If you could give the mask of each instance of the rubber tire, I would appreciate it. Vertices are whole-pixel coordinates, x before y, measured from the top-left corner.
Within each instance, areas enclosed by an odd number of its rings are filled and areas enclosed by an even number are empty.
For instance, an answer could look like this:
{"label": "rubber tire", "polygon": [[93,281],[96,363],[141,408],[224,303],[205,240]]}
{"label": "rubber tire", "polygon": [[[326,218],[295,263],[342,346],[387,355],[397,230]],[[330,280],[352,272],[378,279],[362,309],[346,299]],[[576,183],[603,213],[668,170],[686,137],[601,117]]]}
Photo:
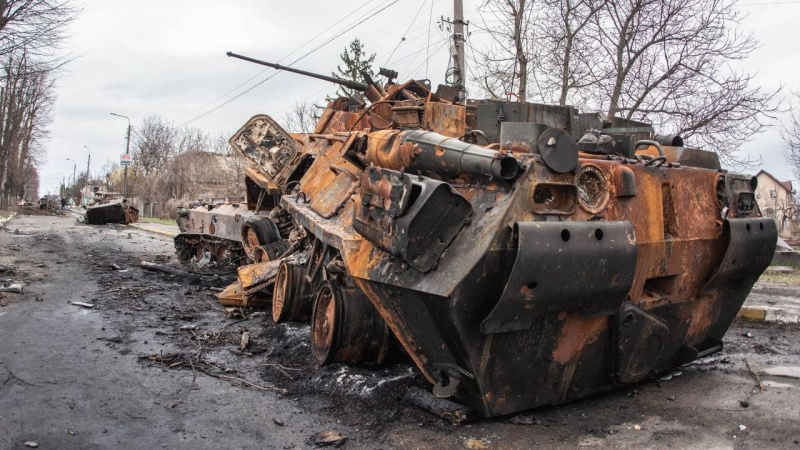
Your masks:
{"label": "rubber tire", "polygon": [[[250,217],[243,223],[241,228],[242,244],[247,255],[253,261],[255,257],[255,247],[264,246],[281,239],[279,231],[277,227],[271,219],[264,217]],[[248,237],[249,229],[253,232],[259,244],[251,247]]]}

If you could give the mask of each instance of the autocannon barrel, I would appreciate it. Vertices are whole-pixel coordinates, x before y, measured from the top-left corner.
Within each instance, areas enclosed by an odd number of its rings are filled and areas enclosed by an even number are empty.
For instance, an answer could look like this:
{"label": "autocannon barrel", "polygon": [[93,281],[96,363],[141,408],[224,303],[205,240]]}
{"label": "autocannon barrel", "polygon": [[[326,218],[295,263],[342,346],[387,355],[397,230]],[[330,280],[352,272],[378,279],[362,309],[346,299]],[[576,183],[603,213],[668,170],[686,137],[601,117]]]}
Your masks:
{"label": "autocannon barrel", "polygon": [[370,133],[365,161],[385,168],[397,170],[405,169],[411,172],[422,170],[447,175],[465,174],[491,177],[508,180],[516,177],[520,169],[518,161],[514,158],[493,150],[465,142],[433,132],[420,130],[405,131],[391,130]]}
{"label": "autocannon barrel", "polygon": [[278,70],[282,70],[299,74],[327,81],[342,85],[350,89],[363,92],[367,91],[368,87],[366,84],[350,80],[346,80],[335,77],[323,75],[273,63],[267,62],[241,55],[231,52],[227,52],[227,56],[274,68]]}

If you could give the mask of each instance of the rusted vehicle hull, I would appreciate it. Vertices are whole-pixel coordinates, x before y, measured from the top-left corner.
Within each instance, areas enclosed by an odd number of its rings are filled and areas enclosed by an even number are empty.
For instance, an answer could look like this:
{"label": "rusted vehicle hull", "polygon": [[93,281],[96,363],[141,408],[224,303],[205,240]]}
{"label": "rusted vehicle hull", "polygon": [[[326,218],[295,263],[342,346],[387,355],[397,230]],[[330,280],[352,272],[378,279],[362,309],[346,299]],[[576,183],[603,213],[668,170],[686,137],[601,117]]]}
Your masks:
{"label": "rusted vehicle hull", "polygon": [[[292,183],[296,183],[313,160],[314,149],[300,147],[307,140],[304,135],[294,135],[285,131],[267,115],[257,115],[252,118],[231,137],[229,142],[251,166],[247,169],[245,179],[245,201],[241,203],[208,204],[180,210],[177,221],[181,232],[175,239],[176,251],[182,261],[209,259],[218,266],[233,267],[250,262],[262,262],[279,256],[288,248],[285,241],[291,227],[290,217],[281,215],[277,209],[280,197]],[[255,149],[268,144],[273,151],[268,153],[261,153]]]}
{"label": "rusted vehicle hull", "polygon": [[124,205],[121,203],[111,203],[107,204],[97,205],[88,208],[86,214],[86,222],[94,225],[110,223],[122,223],[126,224],[138,221],[138,209],[131,206]]}
{"label": "rusted vehicle hull", "polygon": [[255,215],[253,211],[248,210],[244,204],[227,204],[229,205],[197,206],[179,214],[177,221],[181,233],[174,238],[177,254],[182,261],[188,261],[192,259],[202,260],[208,254],[209,259],[220,265],[228,267],[246,263],[247,259],[241,244],[240,227],[245,220]]}
{"label": "rusted vehicle hull", "polygon": [[[444,252],[432,267],[413,267],[426,256],[403,253],[390,238],[392,229],[403,228],[399,219],[384,230],[383,240],[358,224],[362,208],[374,208],[357,194],[348,202],[352,178],[326,169],[331,165],[358,173],[359,169],[340,157],[348,144],[332,141],[303,180],[303,196],[284,196],[283,205],[311,234],[340,255],[350,277],[366,295],[428,380],[435,384],[434,393],[444,396],[454,395],[488,417],[581,398],[653,376],[721,349],[722,338],[758,277],[771,261],[777,234],[771,218],[723,216],[735,198],[720,198],[717,184],[727,176],[720,171],[667,165],[625,164],[584,154],[575,171],[555,173],[535,157],[522,163],[529,166],[513,187],[493,189],[463,185],[454,190],[470,203],[472,212]],[[447,222],[437,219],[433,235],[408,236],[431,247]],[[363,196],[390,191],[369,187],[366,174],[357,192]],[[447,210],[445,204],[431,204],[431,210]],[[452,208],[442,217],[459,217]],[[450,236],[440,234],[438,240],[447,243]],[[385,205],[390,195],[375,203]]]}
{"label": "rusted vehicle hull", "polygon": [[[645,379],[720,350],[724,335],[752,287],[771,260],[777,237],[774,221],[762,218],[755,202],[753,179],[722,170],[716,154],[686,147],[679,136],[660,136],[645,122],[580,113],[575,107],[491,100],[455,104],[439,98],[426,84],[414,81],[382,86],[367,78],[358,87],[371,102],[341,98],[328,104],[314,133],[293,141],[267,116],[255,116],[256,131],[235,135],[230,143],[258,169],[266,184],[282,185],[279,208],[291,217],[290,245],[283,256],[239,269],[239,282],[246,294],[274,283],[272,308],[274,320],[311,320],[311,352],[320,365],[336,362],[380,364],[395,338],[431,384],[436,397],[456,397],[488,418],[574,400]],[[290,182],[283,168],[298,155],[313,155],[313,161]]]}

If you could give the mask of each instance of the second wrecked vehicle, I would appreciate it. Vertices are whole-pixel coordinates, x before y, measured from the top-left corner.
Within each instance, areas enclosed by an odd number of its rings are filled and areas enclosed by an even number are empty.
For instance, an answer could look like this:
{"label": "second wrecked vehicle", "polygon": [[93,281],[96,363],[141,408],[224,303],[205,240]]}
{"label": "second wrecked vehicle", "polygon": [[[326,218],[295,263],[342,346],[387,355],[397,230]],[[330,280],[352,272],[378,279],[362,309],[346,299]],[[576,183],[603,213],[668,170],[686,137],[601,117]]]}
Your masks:
{"label": "second wrecked vehicle", "polygon": [[85,219],[86,223],[96,225],[110,223],[119,223],[128,224],[138,221],[138,209],[128,204],[126,200],[122,199],[117,201],[90,206],[86,209]]}
{"label": "second wrecked vehicle", "polygon": [[[347,82],[368,98],[338,99],[326,107],[313,134],[289,134],[268,116],[255,116],[229,142],[252,163],[248,192],[249,224],[239,230],[257,263],[239,267],[239,281],[219,297],[223,299],[255,300],[271,289],[274,320],[311,320],[311,349],[319,364],[338,362],[380,363],[396,338],[440,397],[455,397],[488,417],[574,400],[642,380],[722,349],[722,338],[759,275],[770,262],[777,237],[774,221],[760,217],[754,195],[755,179],[723,171],[715,154],[684,146],[679,136],[657,136],[649,124],[583,113],[572,107],[492,100],[457,102],[452,90],[442,86],[436,93],[422,82],[393,83],[390,71],[387,84]],[[264,220],[268,238],[249,241],[249,232]],[[216,223],[213,217],[203,222],[204,230]]]}

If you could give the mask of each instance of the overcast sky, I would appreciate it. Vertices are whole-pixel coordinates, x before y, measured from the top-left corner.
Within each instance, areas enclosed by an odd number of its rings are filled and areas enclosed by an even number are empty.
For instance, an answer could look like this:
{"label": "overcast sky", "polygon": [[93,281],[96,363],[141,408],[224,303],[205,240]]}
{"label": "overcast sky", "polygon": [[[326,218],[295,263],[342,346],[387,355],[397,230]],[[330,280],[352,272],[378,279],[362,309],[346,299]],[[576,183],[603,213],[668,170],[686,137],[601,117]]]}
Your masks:
{"label": "overcast sky", "polygon": [[[441,16],[452,16],[452,1],[444,0],[378,0],[307,0],[285,1],[232,0],[225,2],[205,0],[96,0],[89,3],[73,27],[66,49],[77,56],[59,81],[47,161],[41,168],[41,194],[56,190],[63,174],[72,174],[73,166],[66,158],[76,159],[79,171],[86,169],[87,146],[92,150],[91,171],[96,174],[108,160],[117,160],[124,150],[127,121],[109,114],[113,112],[129,116],[135,127],[146,116],[157,115],[176,124],[197,127],[211,133],[231,134],[251,116],[263,112],[279,119],[295,101],[318,101],[336,89],[332,84],[274,70],[224,56],[227,50],[286,65],[388,4],[392,5],[298,62],[295,67],[328,74],[338,65],[340,52],[354,37],[362,38],[368,51],[377,53],[377,66],[383,66],[397,47],[388,66],[400,72],[400,79],[430,78],[434,86],[443,81],[448,55],[446,32],[440,31],[436,23]],[[800,0],[739,0],[738,7],[749,14],[742,28],[753,31],[763,46],[744,64],[746,70],[758,73],[757,82],[769,89],[784,83],[788,90],[800,87],[800,5]],[[777,128],[764,133],[742,150],[764,159],[764,168],[783,180],[793,178],[781,155],[780,137]],[[465,19],[480,22],[475,9],[481,0],[465,0]],[[237,99],[218,107],[239,93],[272,75],[276,75]],[[481,46],[480,36],[474,33],[471,42]],[[303,46],[330,26],[330,30]],[[407,41],[397,46],[404,33]]]}

